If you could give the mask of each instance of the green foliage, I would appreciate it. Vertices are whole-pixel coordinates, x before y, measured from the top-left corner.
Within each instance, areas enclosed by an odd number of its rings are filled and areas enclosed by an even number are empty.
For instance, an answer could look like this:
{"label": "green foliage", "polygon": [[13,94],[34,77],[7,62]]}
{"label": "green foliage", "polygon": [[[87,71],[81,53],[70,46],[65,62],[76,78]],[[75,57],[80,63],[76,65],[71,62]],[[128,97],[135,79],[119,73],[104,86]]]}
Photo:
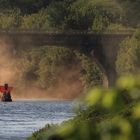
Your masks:
{"label": "green foliage", "polygon": [[[64,0],[54,1],[42,0],[44,1],[32,0],[27,1],[21,0],[4,0],[6,1],[1,0],[0,2],[1,12],[6,11],[11,11],[11,9],[20,9],[23,21],[23,23],[21,26],[22,29],[29,29],[36,30],[41,29],[39,30],[51,28],[49,29],[55,28],[63,30],[64,29],[85,30],[95,30],[98,32],[103,30],[111,24],[122,24],[126,26],[132,25],[130,26],[136,27],[139,23],[139,5],[138,7],[139,2],[137,1],[133,3],[131,1],[123,2],[118,3],[118,2],[110,0],[75,0]],[[19,19],[15,18],[13,18],[13,12],[11,15],[3,14],[3,18],[1,23],[3,27],[3,29],[9,28],[13,28],[13,22],[17,25],[17,21],[19,24]],[[14,26],[16,28],[18,28],[18,26]],[[46,10],[41,10],[41,9],[45,9]],[[116,28],[120,28],[120,26],[118,27]],[[8,19],[7,21],[5,20]]]}
{"label": "green foliage", "polygon": [[49,17],[48,18],[51,26],[54,27],[60,28],[62,29],[64,28],[66,23],[65,22],[67,21],[65,21],[69,13],[69,7],[72,2],[72,0],[70,1],[66,0],[64,1],[56,1],[50,4],[48,8],[47,9]]}
{"label": "green foliage", "polygon": [[72,5],[72,18],[73,22],[71,23],[76,23],[73,26],[73,28],[78,28],[78,26],[82,29],[90,29],[92,28],[94,30],[100,31],[107,27],[108,26],[110,22],[115,22],[120,19],[121,10],[119,6],[114,1],[102,0],[96,0],[94,1],[90,0],[86,1],[84,0],[80,1],[80,0],[76,2]]}
{"label": "green foliage", "polygon": [[80,64],[82,69],[81,73],[82,71],[82,73],[80,78],[84,87],[87,89],[88,89],[95,86],[100,85],[102,85],[103,79],[102,80],[103,76],[101,71],[95,62],[91,62],[93,61],[87,56],[83,54],[77,53],[76,54],[77,58],[80,60]]}
{"label": "green foliage", "polygon": [[[87,89],[94,86],[103,84],[102,83],[102,74],[100,70],[96,64],[91,61],[89,57],[79,53],[71,51],[70,49],[61,47],[39,47],[41,48],[27,50],[29,51],[27,53],[26,49],[24,52],[20,54],[21,58],[20,64],[17,66],[22,68],[19,71],[19,72],[21,76],[21,81],[26,81],[26,83],[31,82],[29,83],[42,88],[48,88],[56,85],[63,76],[63,80],[64,79],[63,74],[65,71],[66,75],[71,71],[74,73],[78,70],[80,74],[77,77],[84,87]],[[68,76],[69,80],[70,81],[75,79],[75,77],[71,76],[74,74],[70,74],[70,76]],[[75,67],[74,69],[72,68]]]}
{"label": "green foliage", "polygon": [[6,11],[6,13],[0,13],[0,29],[6,29],[4,30],[11,29],[19,28],[19,27],[21,23],[21,19],[22,20],[20,13],[21,14],[19,9],[13,9],[15,10]]}
{"label": "green foliage", "polygon": [[20,64],[21,66],[22,64],[22,68],[20,72],[21,72],[23,76],[22,80],[24,79],[32,81],[36,80],[36,84],[41,87],[45,88],[51,86],[54,82],[58,73],[59,69],[62,69],[63,65],[69,62],[70,63],[69,59],[72,57],[72,53],[69,49],[53,47],[49,48],[50,47],[43,47],[41,48],[28,50],[28,52],[24,51],[22,54],[21,58],[22,60]]}
{"label": "green foliage", "polygon": [[43,8],[46,8],[52,0],[0,0],[0,9],[10,9],[17,8],[21,10],[23,15],[25,14],[29,14],[37,12]]}
{"label": "green foliage", "polygon": [[107,17],[103,17],[102,15],[100,16],[96,16],[93,23],[92,28],[94,30],[98,31],[102,31],[106,28],[105,27],[109,26],[109,19]]}
{"label": "green foliage", "polygon": [[140,41],[140,27],[138,27],[134,34],[134,37],[138,40]]}
{"label": "green foliage", "polygon": [[69,67],[72,63],[74,61],[73,57],[74,57],[73,51],[72,53],[69,49],[63,48],[50,48],[52,49],[45,50],[45,53],[41,60],[39,64],[39,68],[38,73],[39,77],[38,82],[40,86],[44,87],[48,86],[52,86],[57,80],[58,76],[59,78],[60,73],[65,71],[66,67]]}
{"label": "green foliage", "polygon": [[84,30],[91,29],[99,31],[103,29],[111,22],[117,22],[120,20],[121,12],[121,8],[114,1],[104,0],[97,1],[87,0],[79,0],[67,2],[69,1],[67,0],[63,1],[61,1],[53,3],[52,4],[48,9],[49,19],[51,23],[51,25],[55,27],[57,26],[63,28],[69,29]]}
{"label": "green foliage", "polygon": [[93,6],[89,5],[89,1],[82,0],[80,1],[78,0],[76,1],[71,5],[70,10],[69,16],[68,14],[66,21],[67,19],[66,23],[68,27],[68,28],[77,29],[84,30],[90,28],[92,25],[94,16],[93,12],[92,7]]}
{"label": "green foliage", "polygon": [[120,24],[114,23],[115,24],[110,24],[107,28],[106,30],[111,31],[123,31],[124,29],[124,31],[128,29],[129,30],[133,28],[128,28],[123,25],[124,24]]}
{"label": "green foliage", "polygon": [[140,41],[138,37],[139,31],[137,31],[133,37],[129,38],[126,39],[122,42],[121,47],[118,53],[116,64],[116,68],[118,75],[120,75],[130,73],[134,73],[138,72],[138,71],[140,67],[139,63],[140,53]]}
{"label": "green foliage", "polygon": [[43,9],[41,10],[37,13],[29,15],[27,15],[23,16],[22,21],[21,27],[20,28],[24,30],[24,29],[27,30],[36,30],[34,31],[41,30],[49,30],[49,26],[48,19],[47,11]]}
{"label": "green foliage", "polygon": [[123,14],[122,23],[123,23],[128,26],[137,27],[138,24],[139,26],[140,20],[140,1],[138,0],[116,0],[119,1],[121,5],[123,8]]}
{"label": "green foliage", "polygon": [[[139,24],[140,15],[139,6],[140,5],[139,0],[132,1],[130,0],[125,1],[115,0],[56,0],[58,1],[52,0],[0,0],[0,15],[2,15],[1,20],[2,20],[1,25],[3,30],[8,28],[13,29],[13,25],[15,23],[14,28],[18,29],[19,25],[17,26],[17,23],[19,23],[19,19],[17,18],[15,19],[13,13],[8,15],[3,12],[7,11],[11,11],[14,9],[18,9],[21,11],[20,15],[22,15],[23,23],[21,27],[23,28],[21,29],[30,29],[30,28],[35,30],[36,28],[41,30],[50,28],[51,30],[56,28],[61,30],[65,29],[84,30],[93,30],[98,32],[102,31],[107,28],[110,24],[121,24],[127,27],[137,27]],[[115,26],[115,30],[116,29],[121,27]],[[46,10],[41,10],[44,9]]]}
{"label": "green foliage", "polygon": [[[84,102],[86,103],[87,107],[85,111],[82,110],[82,113],[76,117],[74,119],[67,122],[62,123],[61,126],[56,127],[55,130],[50,129],[46,131],[45,129],[42,134],[42,132],[37,133],[33,140],[41,140],[45,139],[48,140],[52,138],[53,139],[54,138],[62,140],[96,140],[139,140],[140,138],[139,132],[140,132],[140,85],[139,81],[140,79],[140,75],[132,76],[133,75],[129,75],[125,77],[121,77],[118,81],[115,87],[110,89],[98,88],[91,90],[86,96]],[[132,100],[128,102],[126,102],[126,100],[125,95],[130,96],[134,94],[138,94],[139,96],[138,96]],[[28,139],[32,139],[33,135],[31,138]],[[131,78],[132,82],[130,80]]]}

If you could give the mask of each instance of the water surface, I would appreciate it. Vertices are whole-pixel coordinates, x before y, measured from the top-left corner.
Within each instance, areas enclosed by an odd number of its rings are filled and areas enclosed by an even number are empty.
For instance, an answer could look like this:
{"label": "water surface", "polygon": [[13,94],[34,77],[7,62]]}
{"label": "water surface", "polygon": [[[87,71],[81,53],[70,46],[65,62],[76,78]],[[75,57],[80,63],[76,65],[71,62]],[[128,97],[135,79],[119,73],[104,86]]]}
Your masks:
{"label": "water surface", "polygon": [[48,123],[51,124],[61,123],[62,121],[67,120],[73,117],[74,115],[73,109],[73,105],[72,101],[17,101],[9,103],[0,102],[0,140],[24,140],[29,136],[35,131],[44,126]]}

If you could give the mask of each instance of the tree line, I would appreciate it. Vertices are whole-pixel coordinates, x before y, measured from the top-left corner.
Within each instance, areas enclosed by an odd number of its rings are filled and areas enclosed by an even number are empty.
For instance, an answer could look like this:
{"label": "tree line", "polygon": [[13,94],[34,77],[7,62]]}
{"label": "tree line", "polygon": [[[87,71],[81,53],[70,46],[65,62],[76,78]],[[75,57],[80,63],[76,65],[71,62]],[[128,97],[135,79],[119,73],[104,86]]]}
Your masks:
{"label": "tree line", "polygon": [[132,1],[130,0],[125,1],[115,0],[41,0],[43,1],[37,0],[0,0],[0,29],[8,30],[12,29],[43,30],[66,30],[70,29],[75,30],[93,30],[102,31],[106,29],[111,30],[118,30],[122,29],[135,28],[139,25],[140,15],[139,16],[140,10],[140,4],[139,0]]}

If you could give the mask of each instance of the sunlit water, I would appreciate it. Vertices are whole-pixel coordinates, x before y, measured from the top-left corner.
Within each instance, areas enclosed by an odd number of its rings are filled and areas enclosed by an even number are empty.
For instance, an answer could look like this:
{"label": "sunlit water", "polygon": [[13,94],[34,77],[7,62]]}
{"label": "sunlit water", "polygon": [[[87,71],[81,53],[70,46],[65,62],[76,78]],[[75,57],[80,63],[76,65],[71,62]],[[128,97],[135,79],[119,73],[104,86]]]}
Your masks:
{"label": "sunlit water", "polygon": [[48,123],[51,124],[61,123],[62,121],[67,120],[73,117],[74,116],[73,107],[73,103],[70,101],[18,101],[9,103],[0,102],[0,140],[24,140],[29,136],[35,131],[44,126]]}

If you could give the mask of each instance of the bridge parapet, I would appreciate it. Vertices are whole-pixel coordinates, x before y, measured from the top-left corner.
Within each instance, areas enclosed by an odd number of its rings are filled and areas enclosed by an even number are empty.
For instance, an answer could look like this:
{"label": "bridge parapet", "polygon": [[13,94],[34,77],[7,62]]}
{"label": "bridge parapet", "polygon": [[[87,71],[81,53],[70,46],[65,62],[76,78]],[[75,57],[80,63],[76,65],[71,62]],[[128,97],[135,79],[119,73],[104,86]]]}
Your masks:
{"label": "bridge parapet", "polygon": [[117,30],[107,30],[103,31],[93,30],[87,30],[83,31],[85,30],[81,31],[69,30],[65,31],[67,30],[64,31],[60,30],[53,30],[49,31],[41,30],[25,30],[21,29],[23,30],[17,29],[19,30],[12,29],[14,30],[0,30],[0,34],[45,34],[56,35],[54,34],[59,35],[59,34],[74,35],[93,35],[93,34],[97,35],[101,34],[99,35],[105,34],[103,35],[110,34],[123,34],[127,35],[125,34],[129,35],[134,33],[135,31],[135,29],[131,29]]}

